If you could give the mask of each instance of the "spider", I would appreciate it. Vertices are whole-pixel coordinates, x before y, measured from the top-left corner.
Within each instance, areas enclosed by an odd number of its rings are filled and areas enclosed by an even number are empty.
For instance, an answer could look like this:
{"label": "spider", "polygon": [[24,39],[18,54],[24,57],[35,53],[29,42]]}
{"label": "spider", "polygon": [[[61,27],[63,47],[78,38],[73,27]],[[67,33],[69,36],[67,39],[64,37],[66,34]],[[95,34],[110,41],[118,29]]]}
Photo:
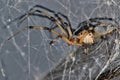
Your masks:
{"label": "spider", "polygon": [[[7,39],[6,41],[11,39],[14,36],[27,29],[44,30],[46,30],[56,35],[56,39],[55,37],[54,39],[50,41],[50,45],[57,41],[58,39],[59,38],[60,38],[69,45],[72,45],[81,46],[85,44],[93,44],[95,39],[97,38],[101,38],[101,39],[108,34],[112,33],[116,28],[113,28],[104,32],[105,33],[100,32],[99,33],[97,29],[96,31],[96,27],[102,27],[106,28],[107,26],[111,25],[111,24],[103,22],[100,22],[104,20],[114,22],[116,23],[115,19],[106,17],[91,18],[87,20],[80,23],[79,24],[77,28],[75,29],[71,27],[71,25],[70,21],[67,16],[59,12],[56,12],[41,5],[36,5],[34,6],[27,12],[21,16],[15,19],[14,20],[14,21],[19,20],[20,22],[21,23],[30,16],[36,16],[42,18],[40,17],[45,18],[46,18],[51,21],[54,25],[55,26],[53,26],[49,28],[50,27],[34,26],[29,26],[25,27],[14,34]],[[59,28],[60,30],[60,32],[59,32],[54,28]]]}

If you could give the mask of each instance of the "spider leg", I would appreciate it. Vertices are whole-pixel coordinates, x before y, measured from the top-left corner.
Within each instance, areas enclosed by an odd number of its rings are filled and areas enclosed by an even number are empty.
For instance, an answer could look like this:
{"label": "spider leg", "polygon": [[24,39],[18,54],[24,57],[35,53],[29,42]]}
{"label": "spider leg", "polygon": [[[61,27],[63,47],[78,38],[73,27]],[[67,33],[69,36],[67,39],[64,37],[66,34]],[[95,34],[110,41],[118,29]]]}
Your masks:
{"label": "spider leg", "polygon": [[67,24],[67,29],[69,36],[69,38],[71,38],[73,34],[71,29]]}
{"label": "spider leg", "polygon": [[95,37],[102,38],[107,35],[111,33],[115,30],[117,30],[117,28],[112,28],[114,29],[109,30],[104,33],[100,33],[102,34],[95,32],[94,35],[95,33]]}
{"label": "spider leg", "polygon": [[119,23],[113,18],[104,17],[100,17],[98,18],[91,18],[85,21],[79,23],[77,27],[79,29],[84,26],[87,25],[88,25],[89,28],[89,24],[93,23],[91,22],[102,23],[99,21],[106,20],[113,21],[117,24]]}
{"label": "spider leg", "polygon": [[[30,9],[30,11],[35,9],[36,8],[40,8],[50,12],[53,13],[54,16],[58,18],[57,19],[61,22],[62,26],[63,26],[65,27],[62,28],[67,27],[67,30],[69,37],[72,37],[72,28],[69,20],[68,17],[63,14],[59,12],[56,13],[56,12],[41,5],[36,5]],[[67,21],[66,23],[63,18]],[[60,16],[64,17],[62,18]],[[65,26],[66,24],[68,26]],[[56,28],[55,26],[54,28]]]}
{"label": "spider leg", "polygon": [[51,29],[47,27],[35,26],[29,26],[30,29],[43,30],[47,30],[57,35],[58,36],[49,43],[51,44],[57,40],[59,38],[60,38],[64,41],[69,45],[72,45],[73,43],[73,42],[69,40],[66,36],[59,33],[53,29]]}
{"label": "spider leg", "polygon": [[[69,39],[71,39],[72,35],[72,31],[71,31],[70,27],[67,26],[67,30],[69,35]],[[59,37],[60,39],[60,36],[59,36],[58,36],[55,38],[51,41],[50,40],[50,45],[57,41]],[[54,27],[51,28],[53,29],[57,27],[58,26],[54,26]]]}
{"label": "spider leg", "polygon": [[65,18],[68,23],[69,26],[72,30],[70,21],[67,16],[59,12],[56,14],[63,16],[61,17]]}
{"label": "spider leg", "polygon": [[[62,24],[62,26],[65,26],[62,28],[66,28],[65,29],[68,34],[68,38],[71,38],[73,33],[72,32],[72,28],[69,20],[68,17],[63,14],[59,12],[56,14],[55,15]],[[66,22],[65,22],[63,18],[67,19],[66,20]],[[56,26],[52,27],[55,28],[56,28]],[[62,16],[64,18],[59,17]]]}
{"label": "spider leg", "polygon": [[66,36],[59,33],[53,29],[47,28],[49,27],[36,26],[28,26],[24,28],[15,33],[11,36],[6,39],[0,46],[0,50],[4,44],[15,36],[22,32],[23,32],[28,29],[42,30],[46,30],[55,34],[56,35],[58,36],[50,42],[50,44],[54,43],[58,38],[60,38],[68,44],[71,45],[69,44],[73,44],[73,42],[69,40]]}
{"label": "spider leg", "polygon": [[57,37],[52,40],[51,40],[49,44],[51,45],[59,39],[57,38],[61,38],[58,36]]}
{"label": "spider leg", "polygon": [[[35,5],[35,6],[31,8],[28,12],[17,18],[13,20],[13,22],[17,20],[19,20],[19,24],[20,24],[26,19],[30,16],[36,16],[46,18],[52,21],[53,23],[54,21],[54,24],[58,25],[52,28],[54,28],[59,27],[60,29],[64,34],[65,35],[68,37],[70,36],[71,38],[72,34],[72,30],[70,22],[68,18],[68,17],[61,13],[60,12],[56,13],[56,12],[45,7],[40,5]],[[43,11],[36,9],[38,10],[34,9],[37,8],[43,9],[50,12],[51,13],[55,16],[56,17],[54,17],[50,15],[44,11]],[[65,23],[63,18],[65,18],[66,22]],[[67,27],[66,29],[64,28]]]}
{"label": "spider leg", "polygon": [[[106,27],[104,26],[108,27],[106,26],[111,24],[108,24],[104,23],[104,21],[109,21],[114,22],[118,27],[119,23],[117,22],[118,21],[113,18],[103,17],[99,17],[97,18],[91,18],[78,24],[77,29],[72,33],[75,35],[79,34],[81,31],[86,30],[92,29],[94,32],[94,28],[98,26]],[[92,27],[91,28],[91,26],[92,26]]]}
{"label": "spider leg", "polygon": [[62,22],[64,22],[64,20],[60,17],[58,16],[60,15],[65,18],[68,23],[70,26],[71,27],[70,21],[69,21],[68,17],[63,14],[59,12],[56,13],[56,12],[41,5],[36,5],[30,9],[30,11],[35,9],[36,8],[40,8],[50,12],[53,13],[54,16],[61,20],[63,20]]}
{"label": "spider leg", "polygon": [[[73,33],[72,32],[73,29],[69,29],[71,28],[66,24],[66,29],[67,27],[66,31],[67,30],[69,40],[71,38],[72,38]],[[52,24],[51,27],[53,29],[57,28],[58,26]]]}
{"label": "spider leg", "polygon": [[[68,36],[70,38],[72,37],[72,28],[71,28],[71,25],[70,22],[67,16],[63,15],[62,13],[59,12],[59,13],[55,14],[55,16],[57,17],[60,22],[62,23],[63,26],[64,26],[64,28],[66,28],[66,30],[68,34]],[[61,18],[60,16],[64,17],[66,19],[67,22],[65,22],[63,18]],[[61,15],[59,16],[59,15]]]}
{"label": "spider leg", "polygon": [[0,44],[0,50],[5,43],[6,45],[6,42],[13,38],[15,36],[22,32],[23,32],[28,28],[26,27],[22,29],[15,33],[11,36],[7,38],[7,39],[3,41],[4,42]]}
{"label": "spider leg", "polygon": [[[54,16],[57,17],[57,18],[61,23],[62,26],[64,26],[63,29],[64,29],[65,25],[64,24],[65,22],[64,22],[64,19],[59,16],[60,15],[66,19],[67,23],[66,24],[69,25],[70,29],[72,29],[71,26],[70,22],[67,16],[65,16],[65,15],[59,12],[58,12],[57,13],[54,11],[45,7],[41,5],[36,5],[30,9],[30,11],[33,10],[36,8],[44,9],[44,10],[51,12]],[[67,35],[69,35],[69,33],[68,34],[66,33]],[[58,26],[59,27],[59,26]],[[68,27],[68,26],[67,26]],[[56,27],[55,27],[56,28]],[[67,28],[68,29],[68,28]],[[68,31],[68,30],[67,30]],[[65,33],[65,32],[64,32]]]}
{"label": "spider leg", "polygon": [[88,21],[94,22],[102,20],[106,20],[113,21],[117,24],[119,23],[113,18],[103,17],[99,17],[97,18],[90,18]]}
{"label": "spider leg", "polygon": [[43,9],[52,13],[54,13],[56,12],[52,10],[45,7],[41,5],[37,5],[33,6],[30,10],[30,11],[36,9],[34,8],[39,8]]}
{"label": "spider leg", "polygon": [[[31,11],[25,15],[20,18],[23,20],[24,20],[30,16],[32,15],[41,16],[50,20],[56,24],[60,29],[63,34],[64,32],[64,36],[65,34],[68,38],[68,35],[66,31],[65,31],[63,27],[59,21],[59,20],[56,19],[52,16],[43,11],[38,10],[34,10],[32,11]],[[35,13],[40,13],[38,14]]]}

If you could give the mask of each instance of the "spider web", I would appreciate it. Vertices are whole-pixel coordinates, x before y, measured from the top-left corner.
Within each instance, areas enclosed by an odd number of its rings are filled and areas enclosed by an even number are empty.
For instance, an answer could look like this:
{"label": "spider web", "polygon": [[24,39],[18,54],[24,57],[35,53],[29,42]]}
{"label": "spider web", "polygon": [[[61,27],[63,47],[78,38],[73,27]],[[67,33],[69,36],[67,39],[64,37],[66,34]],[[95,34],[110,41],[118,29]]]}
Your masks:
{"label": "spider web", "polygon": [[[5,43],[1,48],[0,46],[0,80],[97,80],[106,79],[104,77],[100,77],[104,73],[115,68],[119,68],[120,63],[119,62],[119,58],[120,46],[119,48],[120,40],[119,31],[115,32],[110,36],[109,35],[107,40],[101,41],[98,40],[98,42],[92,46],[92,45],[88,46],[89,49],[87,50],[83,47],[69,46],[64,42],[60,39],[55,42],[51,47],[49,43],[55,36],[54,34],[47,32],[49,31],[29,30],[29,29],[15,36],[10,40]],[[97,17],[110,17],[114,18],[119,21],[119,5],[120,1],[118,0],[45,0],[43,1],[39,0],[33,1],[35,0],[0,0],[0,26],[1,24],[0,31],[0,44],[3,44],[6,39],[10,36],[14,35],[13,34],[26,26],[33,25],[37,25],[50,27],[51,26],[51,22],[50,21],[46,19],[33,16],[28,18],[24,22],[20,23],[17,20],[9,24],[8,23],[27,12],[27,11],[35,5],[38,4],[42,5],[53,10],[57,12],[60,12],[64,14],[69,18],[72,25],[73,26],[71,27],[76,29],[79,23],[87,19]],[[118,80],[120,75],[114,77],[116,78],[114,79]],[[85,49],[88,53],[89,54],[84,54]],[[118,71],[119,73],[119,69],[117,69]]]}

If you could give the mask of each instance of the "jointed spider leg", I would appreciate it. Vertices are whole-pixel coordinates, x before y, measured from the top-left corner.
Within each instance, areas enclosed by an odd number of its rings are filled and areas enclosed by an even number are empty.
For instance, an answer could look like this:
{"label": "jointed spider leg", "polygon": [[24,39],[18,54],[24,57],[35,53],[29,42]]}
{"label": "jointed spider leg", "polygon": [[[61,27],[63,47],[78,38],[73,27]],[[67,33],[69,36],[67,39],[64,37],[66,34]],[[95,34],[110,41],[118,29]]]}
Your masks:
{"label": "jointed spider leg", "polygon": [[15,33],[11,36],[9,37],[4,41],[3,42],[0,46],[0,50],[4,44],[15,36],[22,32],[26,30],[27,28],[26,27],[22,29]]}
{"label": "jointed spider leg", "polygon": [[40,8],[50,12],[54,14],[53,15],[59,19],[63,20],[63,23],[64,21],[65,20],[60,17],[59,16],[59,15],[66,19],[66,21],[67,21],[69,26],[71,27],[70,21],[69,21],[68,17],[63,14],[59,12],[56,13],[56,12],[41,5],[36,5],[30,9],[30,11],[34,10],[36,8]]}
{"label": "jointed spider leg", "polygon": [[[73,37],[72,36],[72,28],[69,20],[68,17],[59,12],[56,14],[55,15],[62,24],[63,28],[67,31],[68,37],[69,38]],[[63,18],[59,17],[61,16],[65,18],[67,22],[65,22]]]}
{"label": "jointed spider leg", "polygon": [[73,44],[67,37],[59,33],[53,29],[47,28],[49,27],[36,26],[28,26],[24,28],[15,33],[11,36],[6,39],[0,46],[1,49],[4,44],[15,36],[22,32],[23,32],[28,29],[42,30],[46,30],[55,34],[56,35],[58,36],[50,42],[50,44],[55,43],[53,42],[57,41],[58,38],[60,38],[68,44]]}
{"label": "jointed spider leg", "polygon": [[97,18],[90,18],[89,21],[94,22],[102,20],[105,20],[114,21],[115,23],[119,23],[113,18],[103,17],[99,17]]}
{"label": "jointed spider leg", "polygon": [[[61,22],[61,24],[63,26],[63,28],[67,27],[67,31],[70,38],[72,36],[72,28],[70,22],[67,16],[64,15],[64,14],[62,14],[62,13],[58,12],[57,13],[54,11],[50,9],[47,8],[41,5],[36,5],[30,9],[30,11],[34,10],[36,8],[44,9],[44,10],[49,11],[50,13],[53,13],[54,16]],[[63,18],[65,18],[67,22],[65,22]],[[60,18],[63,17],[63,18]],[[60,16],[62,16],[60,17]],[[66,25],[67,25],[67,26]],[[55,28],[56,28],[56,27]]]}
{"label": "jointed spider leg", "polygon": [[57,37],[52,40],[51,40],[49,44],[51,45],[58,40],[59,37],[60,39],[60,36],[57,36]]}
{"label": "jointed spider leg", "polygon": [[88,25],[94,22],[99,23],[101,22],[99,21],[106,20],[113,21],[117,24],[119,23],[113,18],[104,17],[100,17],[98,18],[91,18],[78,24],[78,26],[76,27],[80,28],[85,25],[86,25],[90,26]]}
{"label": "jointed spider leg", "polygon": [[69,40],[66,36],[59,33],[53,29],[51,29],[47,27],[35,26],[29,26],[30,29],[43,30],[48,30],[48,31],[53,33],[57,35],[58,36],[49,43],[51,44],[56,41],[57,41],[58,38],[60,38],[68,44],[71,45],[69,44],[73,44],[73,42]]}
{"label": "jointed spider leg", "polygon": [[[35,15],[36,13],[39,13],[39,15],[41,15],[41,16],[50,20],[53,22],[60,28],[61,32],[63,32],[65,36],[66,35],[68,37],[68,35],[67,32],[64,29],[60,22],[52,16],[46,13],[47,13],[39,10],[35,10],[28,13],[26,15],[24,15],[22,20],[24,20],[30,16],[32,15]],[[38,15],[38,14],[37,15]]]}
{"label": "jointed spider leg", "polygon": [[[27,13],[26,13],[23,15],[15,19],[15,20],[19,20],[20,22],[21,23],[30,16],[37,16],[41,17],[46,18],[54,22],[55,25],[56,23],[57,27],[59,27],[62,33],[63,34],[60,34],[56,31],[53,29],[52,29],[45,27],[39,27],[41,26],[37,27],[39,26],[33,26],[35,27],[32,26],[26,27],[20,30],[11,36],[6,40],[2,43],[4,44],[5,43],[13,37],[22,32],[29,28],[30,29],[45,30],[47,30],[57,35],[57,36],[55,40],[54,38],[51,42],[51,43],[56,41],[57,39],[57,38],[61,38],[66,42],[69,44],[73,44],[72,43],[69,39],[68,37],[69,37],[70,34],[72,37],[72,33],[70,28],[67,29],[69,33],[69,35],[68,34],[64,28],[63,27],[64,21],[61,19],[63,18],[60,18],[58,15],[57,17],[54,13],[55,17],[54,17],[43,11],[37,10],[32,10],[32,9]],[[56,16],[57,18],[58,19],[55,18]],[[60,21],[59,22],[60,19],[62,20]],[[67,23],[66,23],[67,25],[69,24]]]}
{"label": "jointed spider leg", "polygon": [[[78,25],[77,29],[72,33],[75,35],[80,34],[78,33],[84,30],[88,30],[92,28],[94,31],[94,28],[98,26],[105,27],[106,25],[106,27],[111,24],[107,23],[105,23],[103,22],[104,20],[114,22],[118,27],[118,22],[113,18],[104,17],[101,17],[97,18],[91,18],[78,24]],[[101,22],[101,21],[102,21],[102,22]]]}
{"label": "jointed spider leg", "polygon": [[48,11],[52,13],[54,13],[56,12],[52,10],[40,5],[36,5],[32,7],[29,11],[31,11],[35,9],[36,8],[40,8]]}
{"label": "jointed spider leg", "polygon": [[102,34],[96,32],[95,35],[95,37],[103,38],[105,36],[111,33],[115,30],[116,30],[118,29],[114,28],[110,30],[109,30],[104,33],[100,33]]}
{"label": "jointed spider leg", "polygon": [[[58,26],[56,26],[53,28],[59,27],[62,32],[63,33],[65,33],[63,34],[67,36],[65,37],[71,37],[72,35],[72,30],[70,22],[68,18],[66,18],[68,17],[63,14],[59,12],[57,14],[56,12],[45,7],[40,5],[35,5],[35,6],[31,8],[28,12],[19,17],[14,20],[14,21],[18,20],[19,22],[18,23],[20,24],[30,16],[36,16],[46,18],[53,22],[53,23],[57,25]],[[50,15],[44,11],[43,11],[36,9],[38,10],[34,9],[37,8],[43,9],[52,13],[55,17],[54,17]],[[64,17],[65,18],[67,22],[64,22],[64,18],[63,20]],[[61,15],[63,18],[60,17]]]}
{"label": "jointed spider leg", "polygon": [[[41,5],[36,5],[30,9],[30,11],[34,10],[36,8],[43,9],[53,14],[61,23],[61,24],[63,27],[63,28],[67,27],[63,24],[66,23],[68,26],[69,24],[70,29],[72,29],[71,26],[70,22],[68,18],[68,17],[63,14],[59,12],[56,12]],[[64,18],[63,20],[64,17],[65,18],[67,22],[64,22]],[[60,17],[61,15],[63,18]],[[68,33],[68,35],[69,35],[69,34]]]}

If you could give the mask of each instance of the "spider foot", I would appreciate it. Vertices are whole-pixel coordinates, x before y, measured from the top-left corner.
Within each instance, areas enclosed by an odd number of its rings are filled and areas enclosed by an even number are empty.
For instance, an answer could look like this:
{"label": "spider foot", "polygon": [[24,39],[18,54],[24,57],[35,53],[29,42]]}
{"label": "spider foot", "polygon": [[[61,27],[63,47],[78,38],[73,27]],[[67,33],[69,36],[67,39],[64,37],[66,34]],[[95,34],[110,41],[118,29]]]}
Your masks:
{"label": "spider foot", "polygon": [[51,46],[54,42],[55,41],[50,41],[49,45],[50,44]]}

